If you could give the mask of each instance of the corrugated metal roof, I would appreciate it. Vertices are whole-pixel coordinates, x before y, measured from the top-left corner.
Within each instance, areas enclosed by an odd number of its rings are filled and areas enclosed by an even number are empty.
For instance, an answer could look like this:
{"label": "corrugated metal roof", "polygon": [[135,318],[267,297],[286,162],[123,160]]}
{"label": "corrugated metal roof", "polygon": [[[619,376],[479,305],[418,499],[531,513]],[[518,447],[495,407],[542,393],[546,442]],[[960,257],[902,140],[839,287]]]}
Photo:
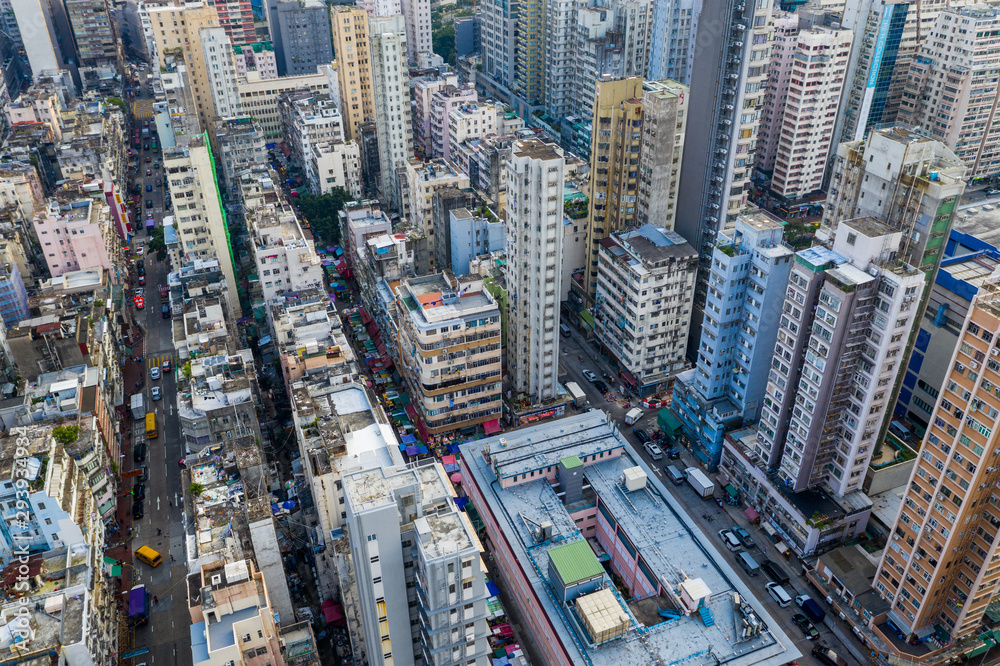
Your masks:
{"label": "corrugated metal roof", "polygon": [[551,562],[554,566],[563,584],[568,585],[602,575],[604,570],[590,546],[585,540],[577,540],[562,546],[555,547],[548,551]]}

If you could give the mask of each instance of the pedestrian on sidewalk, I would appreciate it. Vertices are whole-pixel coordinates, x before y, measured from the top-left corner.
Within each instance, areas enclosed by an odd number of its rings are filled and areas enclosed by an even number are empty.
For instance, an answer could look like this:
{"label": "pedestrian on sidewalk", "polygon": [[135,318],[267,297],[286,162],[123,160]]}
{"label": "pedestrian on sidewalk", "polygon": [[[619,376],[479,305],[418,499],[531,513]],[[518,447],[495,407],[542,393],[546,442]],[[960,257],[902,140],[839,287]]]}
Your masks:
{"label": "pedestrian on sidewalk", "polygon": [[158,598],[155,594],[153,597],[153,600],[154,604],[158,604]]}

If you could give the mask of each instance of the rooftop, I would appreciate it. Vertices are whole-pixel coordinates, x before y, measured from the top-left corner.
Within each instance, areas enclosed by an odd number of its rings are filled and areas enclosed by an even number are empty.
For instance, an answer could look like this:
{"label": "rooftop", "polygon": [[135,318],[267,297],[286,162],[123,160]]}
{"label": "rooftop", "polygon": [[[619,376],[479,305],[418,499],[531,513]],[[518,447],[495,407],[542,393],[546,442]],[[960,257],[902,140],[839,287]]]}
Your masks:
{"label": "rooftop", "polygon": [[[568,418],[461,445],[463,481],[481,489],[489,510],[508,539],[512,553],[531,587],[538,591],[538,603],[550,620],[571,662],[592,665],[697,663],[709,653],[712,659],[735,666],[786,664],[800,656],[790,637],[786,636],[719,552],[714,541],[704,534],[626,441],[602,411],[596,409]],[[573,454],[583,462],[584,485],[591,485],[585,510],[597,502],[602,514],[612,517],[638,556],[650,582],[655,580],[659,590],[653,601],[669,608],[681,609],[681,584],[710,590],[706,602],[716,621],[707,628],[696,613],[679,611],[680,617],[668,620],[643,610],[641,602],[626,603],[611,585],[606,586],[627,610],[629,626],[620,639],[591,642],[579,625],[584,609],[559,602],[553,584],[542,575],[548,558],[553,556],[571,579],[597,570],[583,552],[591,547],[551,482],[541,475],[530,481],[520,475],[534,476]],[[749,601],[766,630],[741,642],[733,628],[741,625],[732,592]],[[626,470],[639,467],[646,473],[646,486],[627,491],[622,481]],[[613,543],[598,543],[606,554],[618,550]],[[549,522],[549,536],[540,535],[535,527]],[[598,529],[596,541],[606,539]]]}

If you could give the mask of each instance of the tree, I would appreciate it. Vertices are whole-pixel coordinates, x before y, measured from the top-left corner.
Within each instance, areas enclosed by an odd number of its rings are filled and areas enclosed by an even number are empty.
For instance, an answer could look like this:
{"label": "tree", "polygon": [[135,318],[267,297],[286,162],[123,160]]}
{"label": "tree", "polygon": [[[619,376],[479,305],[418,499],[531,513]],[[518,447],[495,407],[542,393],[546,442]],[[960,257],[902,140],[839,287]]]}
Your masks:
{"label": "tree", "polygon": [[153,228],[150,234],[150,239],[147,243],[147,254],[151,253],[155,251],[157,260],[162,261],[166,259],[166,247],[164,239],[164,231],[162,225]]}
{"label": "tree", "polygon": [[189,487],[189,492],[194,496],[200,496],[204,492],[205,488],[201,483],[192,482]]}
{"label": "tree", "polygon": [[56,441],[64,446],[70,445],[78,439],[80,431],[80,426],[74,425],[65,425],[55,427],[52,432],[53,436]]}
{"label": "tree", "polygon": [[127,110],[127,105],[120,97],[112,96],[107,98],[106,98],[105,102],[110,105],[114,105],[117,106],[123,110]]}
{"label": "tree", "polygon": [[189,360],[183,367],[181,371],[183,376],[188,379],[192,376],[191,362]]}
{"label": "tree", "polygon": [[298,198],[297,205],[301,217],[308,222],[316,239],[325,243],[333,244],[340,241],[340,231],[338,215],[345,203],[354,200],[347,191],[341,188],[334,188],[330,193],[322,195],[303,195]]}
{"label": "tree", "polygon": [[434,53],[442,57],[445,61],[454,66],[456,62],[455,31],[453,22],[449,20],[439,29],[432,32],[432,49]]}

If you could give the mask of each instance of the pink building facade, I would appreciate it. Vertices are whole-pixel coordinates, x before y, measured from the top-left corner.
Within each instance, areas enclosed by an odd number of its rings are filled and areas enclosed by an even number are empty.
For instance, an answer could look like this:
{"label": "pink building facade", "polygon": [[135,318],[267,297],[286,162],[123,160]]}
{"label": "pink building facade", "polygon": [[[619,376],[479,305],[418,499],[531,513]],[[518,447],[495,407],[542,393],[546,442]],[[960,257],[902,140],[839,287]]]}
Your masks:
{"label": "pink building facade", "polygon": [[33,220],[34,229],[52,277],[57,277],[71,271],[101,268],[111,271],[111,264],[101,228],[101,215],[106,214],[107,208],[91,200],[84,199],[65,203],[50,201],[45,209],[37,212]]}
{"label": "pink building facade", "polygon": [[797,14],[782,14],[774,18],[774,40],[761,117],[756,165],[759,170],[772,173],[771,189],[775,194],[788,199],[797,199],[821,188],[844,84],[844,78],[853,37],[851,31],[818,26],[806,28]]}

